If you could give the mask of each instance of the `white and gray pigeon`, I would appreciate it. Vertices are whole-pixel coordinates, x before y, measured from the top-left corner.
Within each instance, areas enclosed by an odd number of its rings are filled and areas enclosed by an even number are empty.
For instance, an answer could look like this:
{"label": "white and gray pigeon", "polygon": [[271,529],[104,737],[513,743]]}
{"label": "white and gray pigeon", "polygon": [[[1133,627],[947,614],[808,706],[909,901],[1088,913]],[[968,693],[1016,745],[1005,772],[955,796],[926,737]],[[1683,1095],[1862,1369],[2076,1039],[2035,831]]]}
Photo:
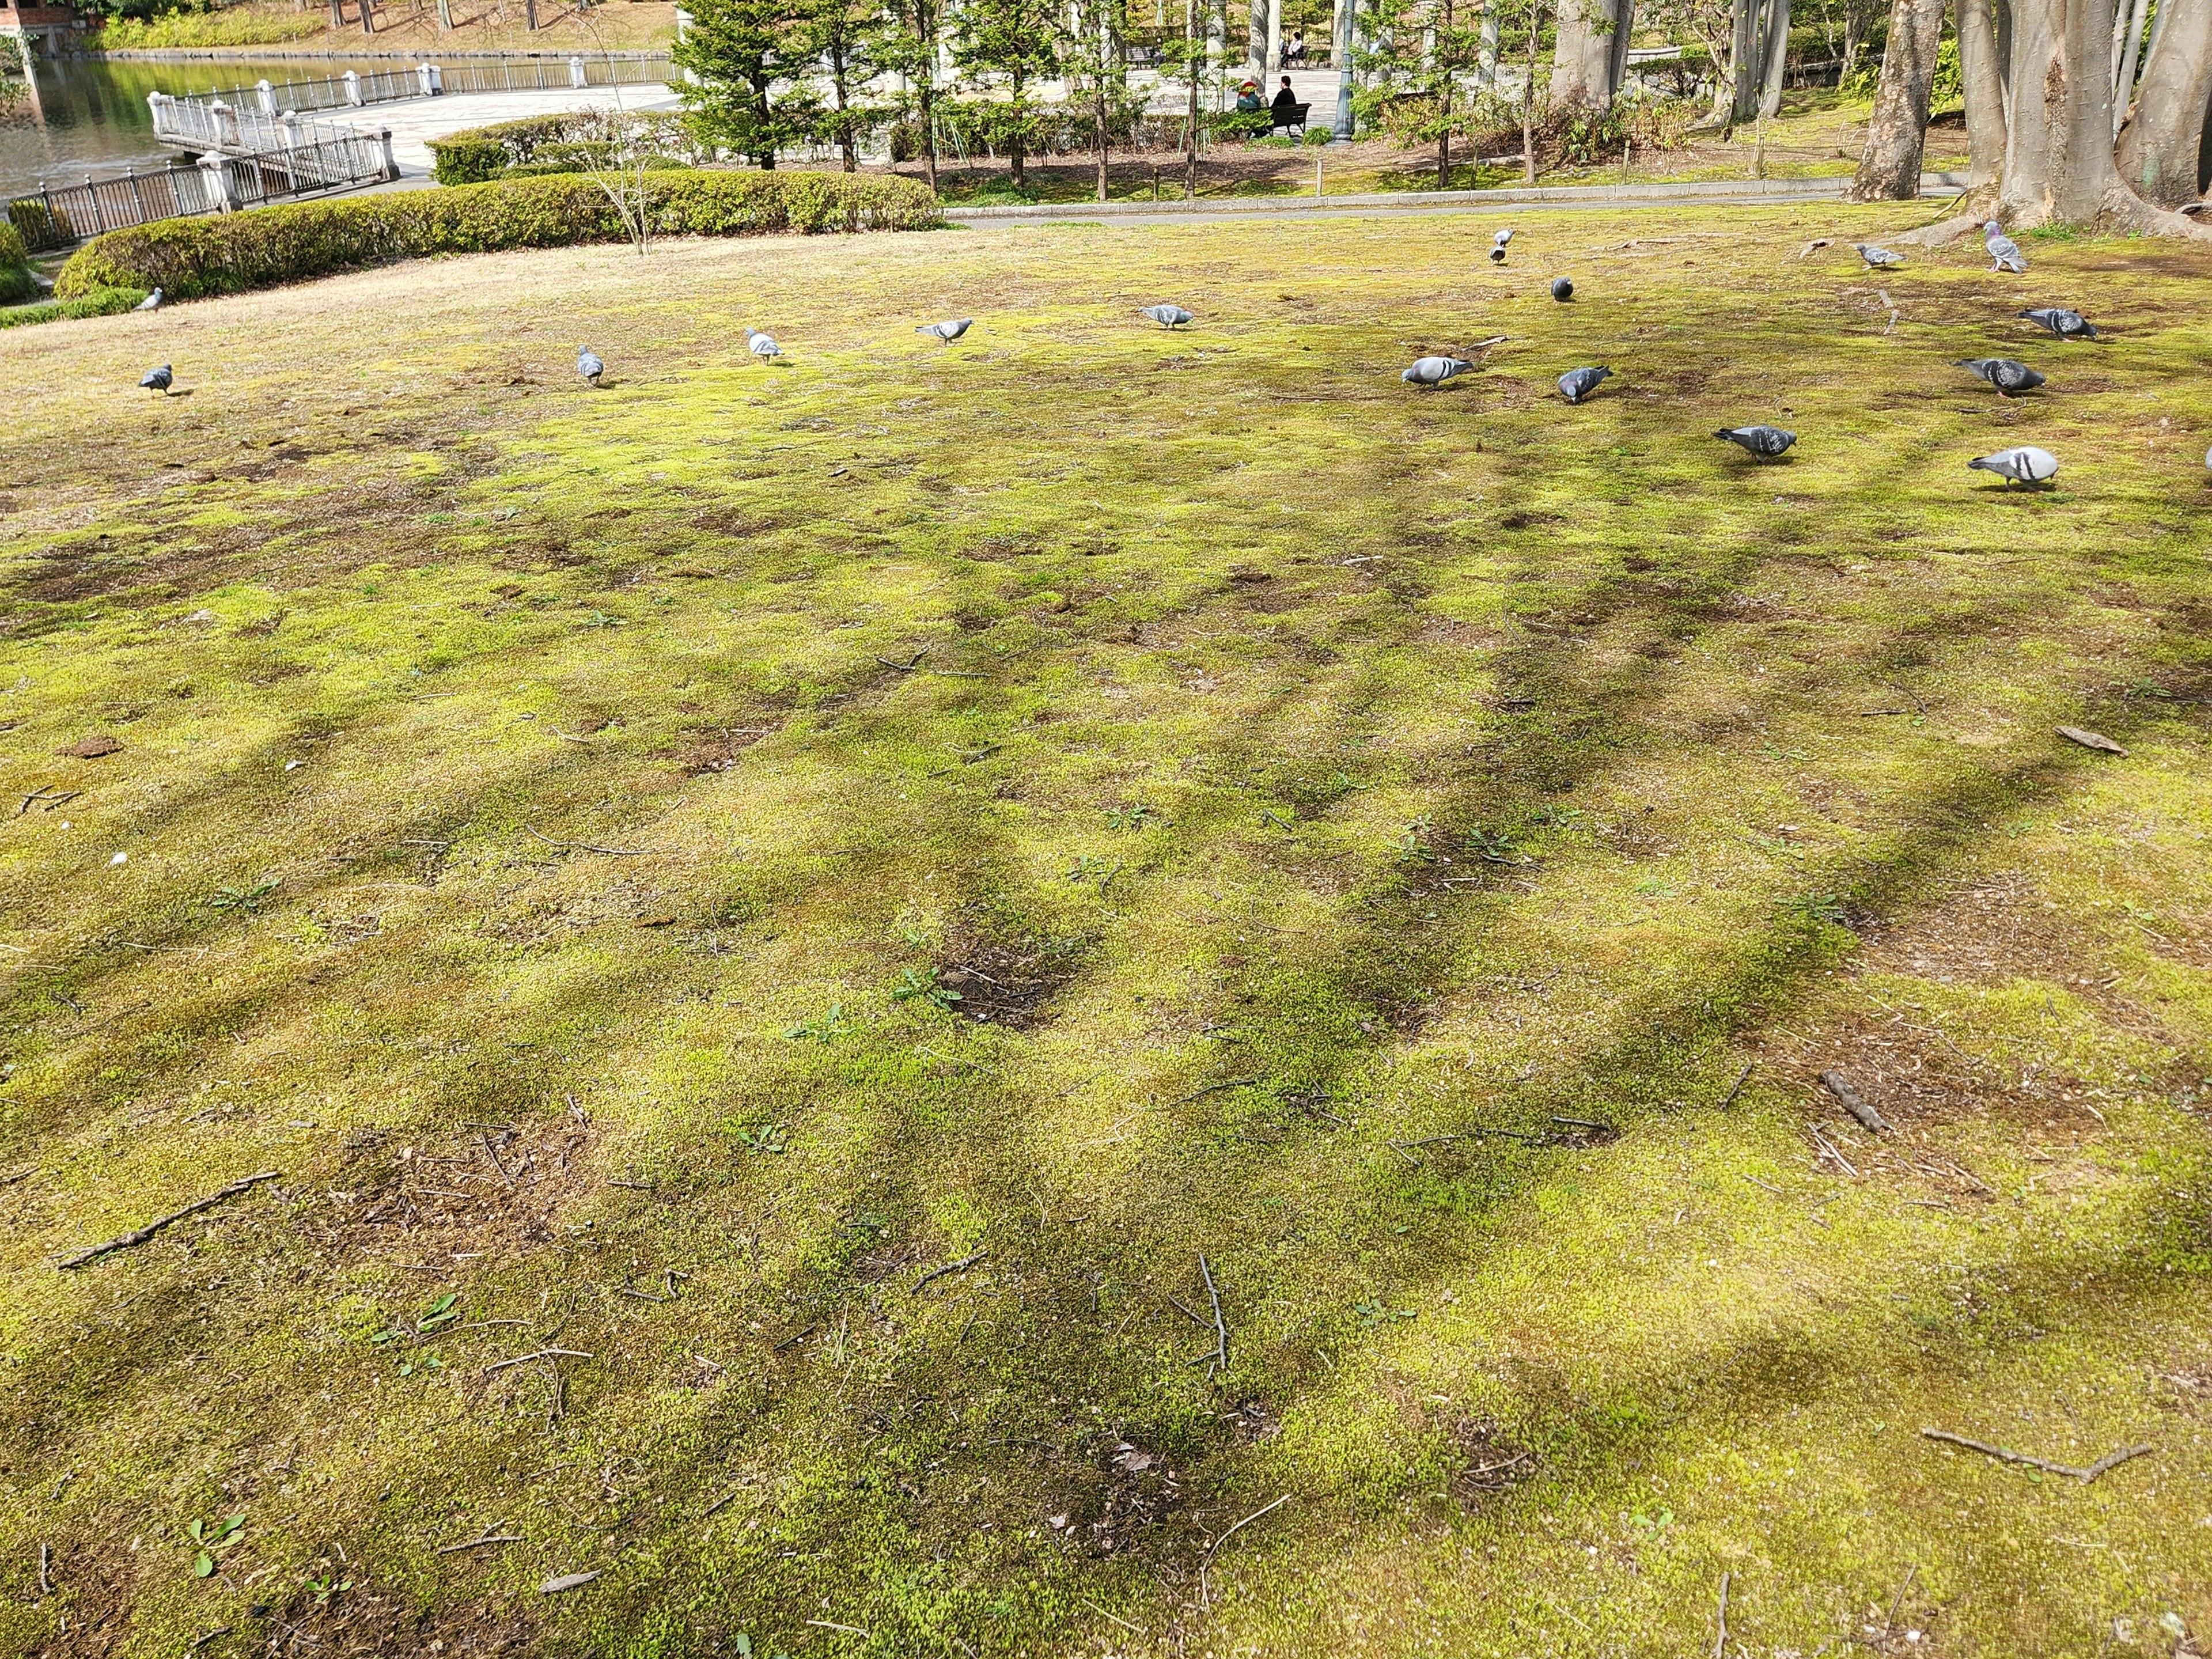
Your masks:
{"label": "white and gray pigeon", "polygon": [[2035,447],[2024,446],[2010,448],[1968,462],[1969,469],[1990,471],[2014,483],[2031,485],[2045,483],[2054,478],[2059,466],[2057,458],[2049,452]]}
{"label": "white and gray pigeon", "polygon": [[140,311],[152,311],[160,308],[165,301],[165,289],[158,284],[134,309]]}
{"label": "white and gray pigeon", "polygon": [[1594,393],[1602,380],[1611,376],[1612,372],[1608,368],[1598,366],[1577,368],[1561,376],[1557,383],[1560,393],[1570,404],[1578,404]]}
{"label": "white and gray pigeon", "polygon": [[595,387],[599,386],[605,369],[604,362],[586,346],[580,349],[576,364],[577,371],[588,384]]}
{"label": "white and gray pigeon", "polygon": [[1401,380],[1419,386],[1434,387],[1459,374],[1472,371],[1473,366],[1470,362],[1442,356],[1424,356],[1417,360],[1401,374]]}
{"label": "white and gray pigeon", "polygon": [[1759,459],[1771,459],[1780,456],[1796,442],[1797,435],[1795,432],[1761,423],[1733,428],[1717,429],[1713,436],[1739,445]]}
{"label": "white and gray pigeon", "polygon": [[2002,397],[2032,389],[2045,385],[2046,376],[2016,360],[1996,358],[1959,360],[1954,366],[1966,368],[1993,386]]}
{"label": "white and gray pigeon", "polygon": [[1500,230],[1495,234],[1489,256],[1492,263],[1501,264],[1505,263],[1507,246],[1514,236],[1514,229],[1509,227]]}
{"label": "white and gray pigeon", "polygon": [[2094,340],[2100,338],[2095,327],[2077,311],[2062,307],[2040,307],[2021,310],[2017,316],[2038,324],[2061,339],[2084,337]]}
{"label": "white and gray pigeon", "polygon": [[1887,269],[1900,267],[1906,264],[1905,257],[1880,246],[1862,243],[1852,245],[1868,267],[1877,269]]}
{"label": "white and gray pigeon", "polygon": [[764,361],[779,357],[784,354],[774,338],[763,331],[747,326],[744,330],[748,351]]}
{"label": "white and gray pigeon", "polygon": [[916,331],[935,337],[945,343],[950,343],[961,337],[972,325],[973,319],[960,319],[937,322],[918,326]]}
{"label": "white and gray pigeon", "polygon": [[1169,302],[1140,308],[1139,313],[1156,322],[1164,327],[1171,330],[1194,321],[1194,314],[1179,306]]}
{"label": "white and gray pigeon", "polygon": [[143,389],[149,389],[166,394],[173,385],[173,376],[172,365],[165,363],[150,370],[138,383]]}
{"label": "white and gray pigeon", "polygon": [[1984,223],[1985,247],[1993,262],[1992,271],[2025,272],[2028,266],[2024,253],[2016,243],[2004,234],[1999,224],[1993,220]]}

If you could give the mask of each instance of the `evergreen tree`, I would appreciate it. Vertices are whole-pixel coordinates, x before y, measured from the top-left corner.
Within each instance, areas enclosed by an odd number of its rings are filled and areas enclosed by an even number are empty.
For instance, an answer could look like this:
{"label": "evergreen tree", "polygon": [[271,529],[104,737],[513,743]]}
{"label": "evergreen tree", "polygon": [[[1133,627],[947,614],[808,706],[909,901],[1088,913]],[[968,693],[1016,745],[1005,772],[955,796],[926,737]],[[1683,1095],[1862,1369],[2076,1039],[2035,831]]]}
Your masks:
{"label": "evergreen tree", "polygon": [[935,120],[939,52],[943,27],[943,0],[892,0],[893,11],[890,24],[875,43],[874,56],[883,70],[902,76],[908,83],[921,137],[927,179],[933,192],[939,185]]}
{"label": "evergreen tree", "polygon": [[961,13],[956,60],[963,70],[1002,77],[1008,88],[1007,141],[1012,183],[1018,188],[1025,182],[1024,162],[1035,82],[1052,76],[1060,68],[1062,41],[1059,9],[1053,0],[974,0]]}
{"label": "evergreen tree", "polygon": [[763,168],[774,168],[780,148],[804,141],[818,126],[819,102],[807,84],[817,66],[816,40],[795,0],[694,0],[684,35],[673,50],[673,62],[693,76],[682,93],[696,127],[709,140],[749,155]]}
{"label": "evergreen tree", "polygon": [[878,51],[886,15],[880,0],[799,0],[804,8],[800,21],[806,49],[811,52],[828,88],[828,101],[817,111],[813,136],[839,147],[845,172],[857,172],[859,140],[883,118],[877,107],[856,101],[856,94],[882,68]]}

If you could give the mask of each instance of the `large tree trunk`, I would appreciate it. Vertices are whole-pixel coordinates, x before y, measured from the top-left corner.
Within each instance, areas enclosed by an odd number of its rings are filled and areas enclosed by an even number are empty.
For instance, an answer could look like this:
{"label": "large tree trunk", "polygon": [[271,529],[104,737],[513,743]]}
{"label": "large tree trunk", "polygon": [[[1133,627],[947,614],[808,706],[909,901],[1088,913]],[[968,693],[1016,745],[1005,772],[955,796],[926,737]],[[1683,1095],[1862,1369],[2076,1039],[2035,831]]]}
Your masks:
{"label": "large tree trunk", "polygon": [[1267,95],[1264,82],[1267,58],[1267,23],[1268,0],[1248,0],[1248,48],[1246,65],[1246,77],[1261,83],[1263,101]]}
{"label": "large tree trunk", "polygon": [[1790,0],[1768,0],[1766,23],[1762,43],[1761,88],[1759,115],[1770,119],[1779,114],[1784,88],[1790,15]]}
{"label": "large tree trunk", "polygon": [[2009,224],[2032,226],[2049,222],[2077,224],[2093,223],[2105,207],[2114,179],[2111,131],[2110,47],[2112,17],[2110,0],[2020,0],[2014,9],[2013,106],[2000,216]]}
{"label": "large tree trunk", "polygon": [[1614,65],[1625,63],[1626,45],[1632,23],[1633,0],[1561,0],[1557,19],[1557,40],[1549,100],[1552,107],[1581,106],[1602,110],[1610,106],[1620,81]]}
{"label": "large tree trunk", "polygon": [[2212,0],[2161,0],[2172,10],[2145,64],[2135,115],[2120,136],[2116,161],[2121,179],[2146,200],[2167,207],[2179,206],[2198,196],[2208,106],[2212,103]]}
{"label": "large tree trunk", "polygon": [[1994,185],[2001,178],[2005,149],[2007,118],[1993,0],[1956,0],[1956,31],[1960,45],[1970,155],[1970,189]]}
{"label": "large tree trunk", "polygon": [[1764,0],[1735,0],[1732,8],[1732,39],[1729,78],[1730,122],[1738,122],[1749,118],[1756,111],[1756,86],[1759,60],[1759,44]]}
{"label": "large tree trunk", "polygon": [[[1889,33],[1862,162],[1844,198],[1850,201],[1911,200],[1917,198],[1933,75],[1942,24],[1943,0],[1893,0]],[[2064,3],[2066,0],[2027,0],[2029,6]]]}

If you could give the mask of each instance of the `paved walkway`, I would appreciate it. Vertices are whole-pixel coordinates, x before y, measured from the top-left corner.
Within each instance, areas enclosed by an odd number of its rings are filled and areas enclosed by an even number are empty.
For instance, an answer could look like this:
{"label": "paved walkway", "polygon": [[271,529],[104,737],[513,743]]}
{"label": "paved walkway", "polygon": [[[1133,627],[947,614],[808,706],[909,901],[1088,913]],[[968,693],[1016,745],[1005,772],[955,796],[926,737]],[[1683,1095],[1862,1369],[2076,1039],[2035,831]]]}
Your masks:
{"label": "paved walkway", "polygon": [[666,85],[648,84],[446,95],[370,105],[358,111],[331,111],[325,118],[368,131],[388,127],[392,135],[393,155],[404,177],[428,177],[434,164],[428,142],[460,131],[534,116],[593,107],[608,108],[617,105],[628,111],[675,109],[681,102],[675,89]]}

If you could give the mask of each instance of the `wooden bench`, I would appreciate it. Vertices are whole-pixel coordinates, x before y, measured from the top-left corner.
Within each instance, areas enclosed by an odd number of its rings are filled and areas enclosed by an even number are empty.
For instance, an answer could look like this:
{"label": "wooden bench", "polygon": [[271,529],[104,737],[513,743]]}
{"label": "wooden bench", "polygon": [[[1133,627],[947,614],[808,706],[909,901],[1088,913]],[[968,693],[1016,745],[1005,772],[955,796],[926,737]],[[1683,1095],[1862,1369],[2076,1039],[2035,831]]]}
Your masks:
{"label": "wooden bench", "polygon": [[1310,103],[1299,103],[1290,106],[1286,111],[1277,106],[1271,105],[1268,109],[1271,118],[1270,132],[1279,128],[1295,128],[1302,134],[1306,127],[1309,112],[1311,106]]}

